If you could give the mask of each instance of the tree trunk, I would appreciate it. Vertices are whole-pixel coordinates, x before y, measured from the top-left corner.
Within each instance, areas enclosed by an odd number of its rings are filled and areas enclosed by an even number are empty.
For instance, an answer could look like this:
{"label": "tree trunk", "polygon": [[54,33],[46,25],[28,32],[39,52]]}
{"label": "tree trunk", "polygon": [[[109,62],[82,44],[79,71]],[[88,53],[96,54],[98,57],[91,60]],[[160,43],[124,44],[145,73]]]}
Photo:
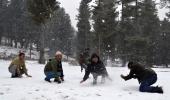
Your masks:
{"label": "tree trunk", "polygon": [[17,48],[17,40],[15,40],[15,48]]}
{"label": "tree trunk", "polygon": [[2,43],[2,37],[0,35],[0,46]]}
{"label": "tree trunk", "polygon": [[45,24],[44,23],[41,27],[41,33],[42,33],[40,37],[41,37],[40,40],[40,53],[39,64],[45,64],[45,55],[44,57],[45,53],[44,51],[45,47],[45,35],[47,28]]}

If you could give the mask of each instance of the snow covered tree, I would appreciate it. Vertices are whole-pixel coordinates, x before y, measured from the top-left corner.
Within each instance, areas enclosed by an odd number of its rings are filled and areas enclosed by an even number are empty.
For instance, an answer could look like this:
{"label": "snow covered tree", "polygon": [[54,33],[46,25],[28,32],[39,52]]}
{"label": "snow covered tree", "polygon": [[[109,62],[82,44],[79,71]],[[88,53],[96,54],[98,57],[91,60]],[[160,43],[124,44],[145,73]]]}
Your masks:
{"label": "snow covered tree", "polygon": [[75,33],[74,29],[71,24],[70,16],[66,13],[64,8],[60,8],[56,11],[55,12],[54,16],[51,20],[50,25],[51,31],[48,35],[48,39],[45,41],[50,41],[47,44],[47,45],[50,49],[50,57],[54,57],[53,56],[56,51],[56,50],[60,50],[61,51],[66,55],[72,56],[74,52],[73,53],[73,49],[75,45],[73,45],[73,42]]}
{"label": "snow covered tree", "polygon": [[7,8],[8,0],[0,0],[0,16],[1,14],[0,19],[0,43],[1,45],[1,40],[4,32],[4,28],[5,24],[4,20],[6,16],[4,13],[7,13],[5,12]]}
{"label": "snow covered tree", "polygon": [[164,65],[165,67],[169,67],[168,66],[170,63],[170,43],[169,45],[170,39],[170,32],[169,25],[170,27],[170,22],[165,18],[161,23],[161,33],[158,38],[159,38],[158,43],[157,49],[155,55],[156,55],[155,58],[155,64],[160,65]]}
{"label": "snow covered tree", "polygon": [[[95,40],[99,42],[96,42],[96,45],[95,45],[98,50],[100,57],[101,55],[103,60],[107,60],[106,55],[111,55],[113,56],[114,55],[115,45],[115,39],[117,31],[116,29],[117,27],[117,23],[116,19],[118,15],[117,11],[116,10],[116,1],[114,0],[98,0],[94,3],[96,3],[96,6],[94,6],[93,15],[92,17],[94,22],[93,25],[95,36],[96,34]],[[108,46],[109,48],[107,51]],[[111,54],[109,54],[110,51]],[[112,52],[114,54],[112,55]]]}
{"label": "snow covered tree", "polygon": [[40,40],[41,38],[40,45],[40,56],[39,63],[44,64],[45,62],[44,54],[45,44],[45,35],[47,34],[48,26],[49,19],[52,18],[54,11],[56,11],[59,7],[58,2],[55,0],[28,0],[27,5],[28,3],[28,10],[30,13],[30,15],[35,23],[41,27],[41,33],[40,37],[41,35]]}
{"label": "snow covered tree", "polygon": [[79,13],[77,17],[78,22],[77,25],[78,30],[77,35],[77,43],[78,41],[77,46],[77,53],[83,52],[85,49],[86,48],[90,48],[91,46],[92,40],[91,42],[92,35],[91,37],[91,33],[90,29],[91,31],[90,18],[91,17],[90,14],[91,16],[89,4],[92,0],[82,0],[80,4],[79,11]]}

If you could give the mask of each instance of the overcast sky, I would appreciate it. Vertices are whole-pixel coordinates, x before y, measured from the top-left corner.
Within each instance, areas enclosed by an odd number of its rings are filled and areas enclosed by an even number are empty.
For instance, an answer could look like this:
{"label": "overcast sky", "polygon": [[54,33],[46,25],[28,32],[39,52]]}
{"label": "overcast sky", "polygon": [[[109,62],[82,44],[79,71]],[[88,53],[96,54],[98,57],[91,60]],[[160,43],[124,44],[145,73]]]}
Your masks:
{"label": "overcast sky", "polygon": [[[77,29],[76,26],[77,23],[76,16],[78,14],[78,10],[76,10],[80,7],[79,6],[81,0],[58,0],[61,4],[59,5],[65,8],[66,12],[70,15],[72,24],[75,28],[76,29]],[[161,20],[165,17],[165,12],[167,12],[167,10],[165,9],[159,9],[158,12],[159,12],[159,16]],[[156,1],[159,2],[159,0]]]}

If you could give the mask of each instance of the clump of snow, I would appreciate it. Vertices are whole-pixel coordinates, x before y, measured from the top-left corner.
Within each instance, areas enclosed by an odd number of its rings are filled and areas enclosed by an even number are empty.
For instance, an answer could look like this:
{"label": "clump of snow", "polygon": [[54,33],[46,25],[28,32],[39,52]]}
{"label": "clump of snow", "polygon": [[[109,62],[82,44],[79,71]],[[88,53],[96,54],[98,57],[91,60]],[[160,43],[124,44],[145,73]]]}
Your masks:
{"label": "clump of snow", "polygon": [[170,98],[170,69],[161,69],[159,68],[155,69],[158,74],[158,81],[155,85],[159,85],[163,86],[165,92],[164,94],[150,93],[142,93],[138,91],[139,84],[138,84],[137,80],[131,80],[126,82],[120,78],[120,74],[126,74],[129,72],[127,68],[115,67],[107,67],[107,69],[113,81],[109,81],[108,80],[106,84],[100,84],[100,80],[98,85],[94,86],[92,84],[92,76],[90,76],[90,79],[85,82],[86,83],[80,84],[79,82],[81,81],[84,74],[80,72],[80,67],[78,66],[71,66],[67,63],[63,63],[63,67],[65,75],[65,82],[61,84],[54,83],[49,83],[44,81],[44,74],[43,70],[45,65],[41,65],[34,61],[26,61],[26,66],[27,64],[28,72],[34,77],[30,78],[24,77],[20,79],[18,78],[12,79],[10,78],[10,74],[8,71],[8,66],[10,63],[10,61],[6,61],[0,60],[0,100],[137,100],[135,99],[142,100],[169,100]]}

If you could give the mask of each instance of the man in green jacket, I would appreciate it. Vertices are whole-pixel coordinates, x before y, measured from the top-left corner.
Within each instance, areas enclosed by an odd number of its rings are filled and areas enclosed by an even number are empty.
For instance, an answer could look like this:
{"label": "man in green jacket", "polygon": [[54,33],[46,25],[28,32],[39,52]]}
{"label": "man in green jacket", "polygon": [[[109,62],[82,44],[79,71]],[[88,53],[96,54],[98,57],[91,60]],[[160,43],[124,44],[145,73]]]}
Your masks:
{"label": "man in green jacket", "polygon": [[62,53],[59,51],[57,51],[55,55],[55,58],[50,60],[46,65],[44,69],[44,72],[46,76],[45,81],[50,82],[51,82],[50,79],[54,78],[54,82],[56,82],[60,84],[63,80],[64,82],[64,78],[62,64],[61,62],[62,58]]}
{"label": "man in green jacket", "polygon": [[11,78],[23,77],[21,76],[24,74],[28,77],[33,77],[29,75],[28,75],[25,63],[25,54],[24,53],[20,53],[18,56],[18,57],[15,58],[11,63],[8,69],[10,70],[8,71],[12,74]]}

